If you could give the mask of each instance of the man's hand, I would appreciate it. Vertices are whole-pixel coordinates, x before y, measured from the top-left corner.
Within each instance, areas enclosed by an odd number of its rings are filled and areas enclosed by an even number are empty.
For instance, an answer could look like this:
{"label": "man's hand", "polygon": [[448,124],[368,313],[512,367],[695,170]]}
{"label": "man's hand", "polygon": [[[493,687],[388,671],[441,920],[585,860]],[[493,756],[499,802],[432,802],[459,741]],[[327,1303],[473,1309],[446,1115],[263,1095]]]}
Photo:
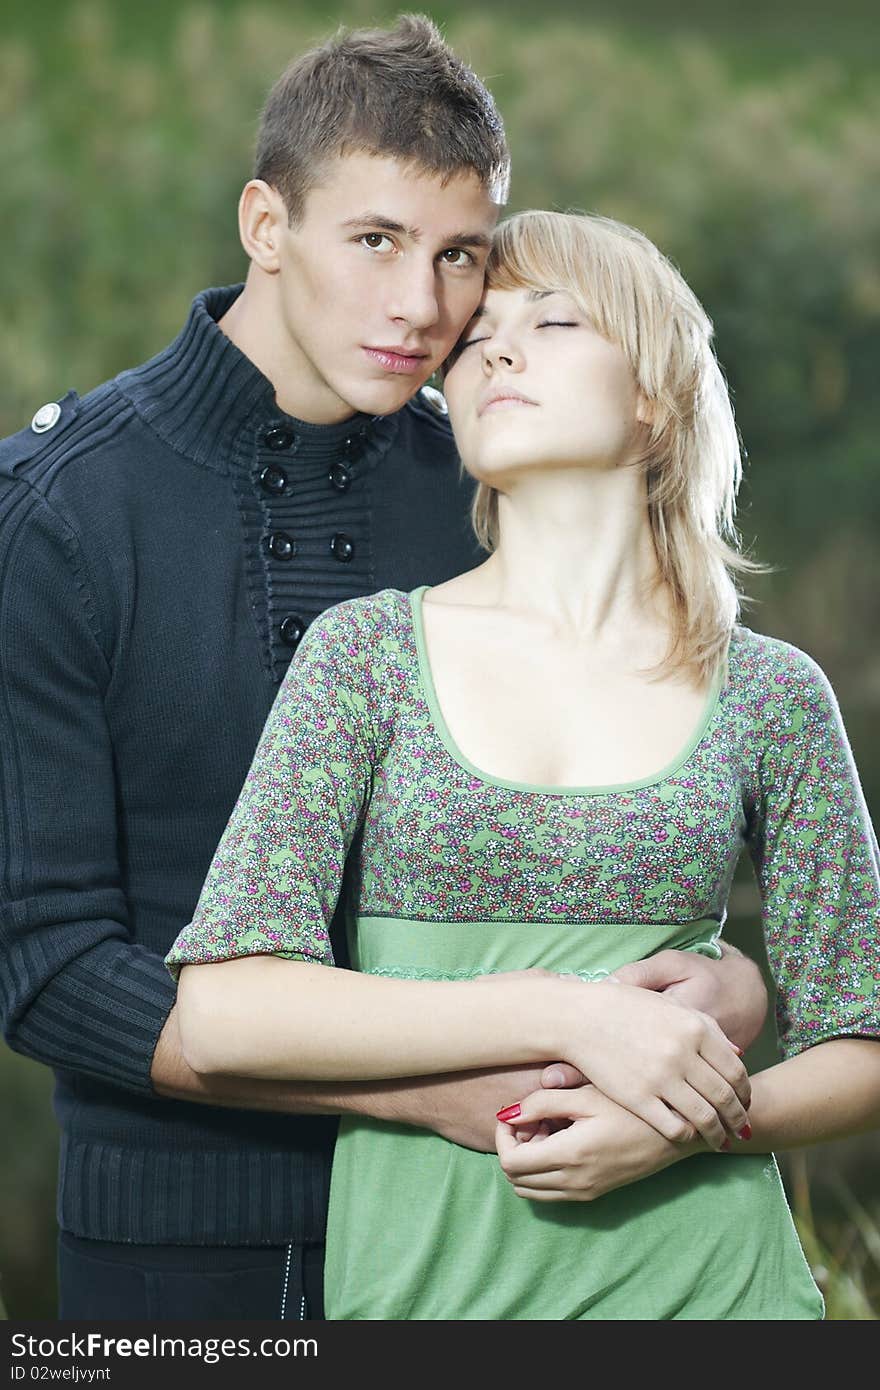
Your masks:
{"label": "man's hand", "polygon": [[386,1093],[389,1111],[385,1117],[431,1129],[445,1138],[462,1146],[487,1153],[494,1152],[496,1147],[496,1114],[499,1109],[544,1088],[582,1087],[585,1078],[577,1069],[560,1061],[542,1069],[519,1067],[446,1076],[418,1078],[411,1083],[398,1083]]}
{"label": "man's hand", "polygon": [[613,977],[623,983],[664,993],[669,999],[713,1017],[728,1038],[743,1052],[754,1040],[763,1026],[768,1004],[767,991],[759,967],[735,948],[722,942],[722,960],[715,961],[692,951],[663,950],[645,959],[622,966],[613,972]]}
{"label": "man's hand", "polygon": [[513,1124],[499,1123],[496,1130],[496,1146],[501,1166],[517,1195],[535,1201],[589,1201],[658,1171],[707,1147],[699,1137],[684,1143],[671,1142],[638,1117],[614,1103],[591,1084],[563,1091],[538,1091],[525,1099]]}

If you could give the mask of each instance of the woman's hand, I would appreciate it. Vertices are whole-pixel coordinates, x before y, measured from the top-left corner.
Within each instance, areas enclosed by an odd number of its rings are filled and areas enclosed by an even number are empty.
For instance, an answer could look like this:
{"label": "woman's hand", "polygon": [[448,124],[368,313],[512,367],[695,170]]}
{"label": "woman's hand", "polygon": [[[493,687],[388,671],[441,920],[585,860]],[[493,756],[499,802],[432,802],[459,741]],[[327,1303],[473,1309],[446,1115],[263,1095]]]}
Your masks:
{"label": "woman's hand", "polygon": [[610,979],[585,987],[577,980],[564,981],[570,993],[559,1015],[561,1055],[584,1074],[610,1099],[635,1114],[670,1142],[687,1143],[696,1130],[713,1149],[720,1150],[729,1137],[750,1137],[747,1109],[750,1102],[750,1081],[736,1049],[711,1017],[676,1004],[659,994]]}
{"label": "woman's hand", "polygon": [[677,1144],[662,1137],[655,1128],[606,1097],[594,1085],[561,1091],[535,1091],[520,1104],[520,1115],[511,1123],[498,1123],[496,1131],[496,1146],[501,1166],[517,1195],[536,1201],[589,1201],[658,1171],[706,1147],[696,1138]]}

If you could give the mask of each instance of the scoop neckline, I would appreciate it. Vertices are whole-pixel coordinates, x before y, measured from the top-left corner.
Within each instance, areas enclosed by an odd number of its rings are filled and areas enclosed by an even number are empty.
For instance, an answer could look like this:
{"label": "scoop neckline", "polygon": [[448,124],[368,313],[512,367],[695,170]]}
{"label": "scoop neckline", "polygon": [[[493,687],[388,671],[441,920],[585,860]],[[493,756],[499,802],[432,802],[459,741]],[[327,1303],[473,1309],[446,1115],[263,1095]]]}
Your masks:
{"label": "scoop neckline", "polygon": [[694,731],[678,754],[660,770],[643,778],[629,782],[583,786],[571,785],[525,783],[491,774],[480,768],[466,757],[451,734],[439,703],[428,654],[423,622],[423,597],[432,586],[424,584],[409,593],[409,608],[417,655],[420,684],[438,737],[453,761],[479,781],[488,785],[520,792],[555,796],[606,795],[637,790],[660,784],[680,770],[703,740],[718,709],[727,667],[727,659],[719,662]]}

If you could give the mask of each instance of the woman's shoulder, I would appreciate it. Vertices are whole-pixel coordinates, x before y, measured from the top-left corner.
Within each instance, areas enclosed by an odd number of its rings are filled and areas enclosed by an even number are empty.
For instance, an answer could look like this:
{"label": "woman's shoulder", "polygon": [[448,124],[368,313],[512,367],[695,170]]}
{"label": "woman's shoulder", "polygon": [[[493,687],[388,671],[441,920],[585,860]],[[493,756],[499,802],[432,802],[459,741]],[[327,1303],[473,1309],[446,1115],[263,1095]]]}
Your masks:
{"label": "woman's shoulder", "polygon": [[[389,587],[372,594],[345,600],[325,610],[309,626],[301,645],[313,647],[317,644],[329,644],[335,647],[342,641],[357,644],[366,644],[363,650],[371,650],[384,639],[398,634],[410,617],[410,595]],[[353,656],[357,654],[353,649],[349,654]]]}
{"label": "woman's shoulder", "polygon": [[787,641],[738,625],[733,629],[728,656],[728,667],[731,686],[745,699],[750,710],[770,715],[775,710],[788,713],[801,710],[801,718],[810,713],[837,711],[837,704],[829,679],[820,665],[811,655]]}
{"label": "woman's shoulder", "polygon": [[292,668],[318,676],[331,687],[357,689],[370,701],[379,699],[384,706],[395,692],[400,693],[417,658],[412,632],[411,600],[409,595],[397,589],[388,588],[366,596],[345,600],[324,611],[308,627],[294,658]]}

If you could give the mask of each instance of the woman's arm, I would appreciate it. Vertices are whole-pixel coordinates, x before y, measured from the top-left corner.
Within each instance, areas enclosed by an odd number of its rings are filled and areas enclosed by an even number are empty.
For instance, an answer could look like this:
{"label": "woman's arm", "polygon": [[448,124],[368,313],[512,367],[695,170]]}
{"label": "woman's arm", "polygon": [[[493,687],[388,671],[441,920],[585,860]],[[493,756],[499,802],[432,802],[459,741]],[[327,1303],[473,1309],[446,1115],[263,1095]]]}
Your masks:
{"label": "woman's arm", "polygon": [[762,903],[762,920],[768,960],[776,987],[776,1019],[780,1045],[786,1059],[816,1048],[817,1044],[846,1037],[880,1038],[880,867],[877,844],[837,702],[825,675],[807,655],[784,644],[761,639],[762,675],[750,696],[756,708],[750,763],[753,769],[746,803],[747,821],[746,845],[753,863]]}
{"label": "woman's arm", "polygon": [[662,995],[610,981],[589,985],[542,971],[523,971],[459,982],[397,980],[263,955],[183,969],[178,1002],[180,1035],[185,1062],[196,1071],[271,1079],[354,1080],[423,1075],[517,1063],[536,1063],[557,1055],[596,1080],[604,1091],[674,1140],[695,1127],[715,1148],[746,1123],[749,1084],[738,1056],[713,1020],[665,1000]]}
{"label": "woman's arm", "polygon": [[158,1096],[235,1109],[316,1115],[356,1114],[431,1130],[464,1147],[495,1153],[495,1113],[514,1096],[521,1099],[538,1089],[583,1086],[585,1077],[565,1063],[555,1062],[546,1067],[506,1067],[426,1077],[354,1082],[293,1082],[264,1080],[193,1072],[184,1059],[179,1038],[177,1007],[173,1008],[158,1040],[151,1070],[151,1083]]}
{"label": "woman's arm", "polygon": [[863,1132],[880,1125],[880,1040],[858,1037],[831,1039],[752,1077],[752,1102],[749,1115],[752,1135],[749,1151],[766,1152],[836,1139]]}

